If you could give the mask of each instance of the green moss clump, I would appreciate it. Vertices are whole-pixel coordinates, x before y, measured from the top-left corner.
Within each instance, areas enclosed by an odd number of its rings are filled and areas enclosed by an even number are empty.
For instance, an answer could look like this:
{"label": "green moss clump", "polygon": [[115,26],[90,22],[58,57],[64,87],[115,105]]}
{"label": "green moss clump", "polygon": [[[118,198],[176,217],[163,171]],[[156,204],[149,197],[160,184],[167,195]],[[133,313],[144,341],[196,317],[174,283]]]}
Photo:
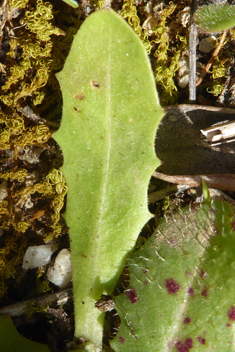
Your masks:
{"label": "green moss clump", "polygon": [[157,59],[154,73],[156,82],[161,90],[162,94],[162,101],[163,105],[171,105],[177,103],[177,88],[175,84],[174,79],[179,68],[179,62],[182,52],[186,49],[188,44],[186,36],[181,36],[176,31],[175,36],[175,41],[174,43],[175,47],[172,51],[172,45],[170,45],[169,35],[167,22],[174,13],[176,9],[177,5],[170,1],[169,6],[163,9],[160,14],[160,20],[154,32],[156,36],[153,41],[157,44],[157,48],[154,53],[154,55]]}
{"label": "green moss clump", "polygon": [[137,9],[135,5],[134,4],[134,0],[124,0],[123,3],[121,14],[128,22],[130,26],[132,26],[134,30],[139,36],[141,40],[142,40],[148,54],[150,54],[151,50],[151,44],[149,40],[148,35],[143,31],[141,26],[140,25],[140,20],[137,14]]}
{"label": "green moss clump", "polygon": [[[42,166],[30,162],[30,153],[27,159],[18,158],[28,150],[34,152],[38,148],[42,154],[51,149],[50,143],[51,131],[48,126],[37,121],[31,120],[23,112],[23,108],[29,105],[32,110],[37,107],[37,113],[46,108],[51,111],[52,118],[54,114],[53,104],[58,104],[58,94],[59,90],[55,83],[54,72],[61,69],[65,58],[64,53],[68,51],[75,28],[65,37],[65,31],[71,22],[71,27],[77,27],[79,18],[72,17],[70,7],[61,3],[66,9],[63,14],[64,28],[60,22],[61,29],[54,25],[54,9],[50,2],[39,0],[32,2],[28,0],[9,0],[8,7],[9,19],[5,22],[9,32],[10,27],[9,44],[5,49],[5,57],[1,65],[2,75],[0,102],[1,107],[0,118],[0,142],[1,158],[0,181],[6,193],[5,197],[0,203],[0,230],[2,234],[2,247],[0,251],[0,298],[7,295],[9,279],[15,276],[19,271],[28,244],[29,234],[31,239],[33,235],[37,243],[47,242],[62,234],[62,224],[60,218],[60,212],[64,204],[64,198],[67,191],[63,177],[59,171],[53,170],[46,175],[49,164],[45,166],[45,170],[39,170]],[[55,47],[54,38],[61,38],[65,39],[59,49]],[[45,292],[48,287],[48,282],[44,282],[40,277],[41,287],[40,292]],[[11,14],[19,14],[18,18],[14,16],[14,25],[11,21]],[[50,82],[48,93],[48,82]],[[47,115],[49,121],[51,116]]]}
{"label": "green moss clump", "polygon": [[227,60],[225,59],[220,59],[219,55],[218,57],[216,57],[214,62],[211,74],[212,79],[212,83],[211,87],[209,87],[208,86],[207,91],[215,96],[219,96],[223,90],[225,85],[225,80],[224,78],[226,73],[226,69],[225,64]]}
{"label": "green moss clump", "polygon": [[[218,55],[214,58],[212,69],[210,73],[210,77],[212,78],[210,81],[210,85],[207,89],[208,92],[212,94],[216,97],[220,95],[224,89],[226,80],[225,78],[227,70],[227,67],[230,60],[228,55],[227,50],[224,50],[225,45],[228,43],[229,39],[228,35],[226,39],[223,43],[221,50],[220,50]],[[217,38],[217,46],[219,42],[221,35]]]}
{"label": "green moss clump", "polygon": [[[175,81],[179,67],[179,61],[183,53],[187,50],[188,44],[188,37],[185,30],[182,31],[182,26],[178,23],[177,14],[184,9],[181,4],[171,2],[167,5],[159,4],[149,12],[146,2],[139,5],[135,5],[133,0],[124,0],[121,12],[121,14],[133,28],[143,42],[151,60],[155,78],[160,95],[161,105],[171,105],[177,103],[178,97],[177,87]],[[169,24],[171,23],[174,30],[169,30]],[[146,24],[149,20],[150,26],[150,30],[148,29]],[[152,59],[154,56],[155,60]]]}
{"label": "green moss clump", "polygon": [[[51,57],[52,53],[53,43],[51,39],[51,35],[64,35],[63,31],[53,26],[51,22],[53,18],[52,5],[48,2],[44,2],[41,0],[37,0],[35,8],[31,6],[25,1],[11,1],[10,7],[27,8],[21,21],[21,25],[17,32],[17,36],[13,36],[9,41],[10,49],[7,54],[8,62],[5,68],[7,78],[6,82],[2,87],[2,92],[1,99],[3,103],[9,106],[16,106],[29,96],[33,96],[33,105],[41,104],[44,98],[44,94],[41,88],[45,86],[48,80],[51,70],[50,65],[52,61]],[[18,63],[16,65],[16,52],[22,51],[20,58],[17,58]]]}
{"label": "green moss clump", "polygon": [[[43,235],[44,242],[49,242],[62,234],[62,226],[60,222],[60,212],[64,204],[64,200],[67,190],[64,178],[60,171],[53,169],[47,176],[45,181],[26,187],[22,187],[19,191],[14,193],[12,200],[3,200],[0,204],[1,229],[9,230],[5,236],[5,244],[0,250],[0,280],[2,284],[0,287],[0,297],[5,296],[7,289],[6,280],[15,276],[17,267],[21,262],[26,250],[28,241],[27,230],[33,230],[35,226],[35,221],[45,215],[45,210],[39,209],[36,213],[32,214],[21,206],[32,199],[35,194],[36,200],[38,197],[48,205],[46,207],[49,211],[50,225]],[[4,174],[0,174],[0,178],[11,181],[22,182],[28,174],[26,170],[18,170],[16,172],[10,171]],[[44,283],[40,281],[40,292],[45,292],[48,287],[48,283]],[[18,213],[21,208],[21,218]]]}

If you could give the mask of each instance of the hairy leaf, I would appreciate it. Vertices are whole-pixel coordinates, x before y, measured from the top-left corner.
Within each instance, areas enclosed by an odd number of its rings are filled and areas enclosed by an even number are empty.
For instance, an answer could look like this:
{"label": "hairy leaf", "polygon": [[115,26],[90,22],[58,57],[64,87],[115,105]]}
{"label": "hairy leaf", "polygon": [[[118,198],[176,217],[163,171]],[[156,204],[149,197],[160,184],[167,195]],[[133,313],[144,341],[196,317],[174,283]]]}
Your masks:
{"label": "hairy leaf", "polygon": [[63,70],[58,75],[63,97],[63,113],[61,127],[54,137],[63,150],[64,164],[62,168],[68,187],[68,194],[65,218],[70,230],[75,310],[75,336],[87,339],[87,350],[93,350],[91,346],[101,347],[104,314],[95,307],[95,303],[103,293],[107,294],[111,293],[122,270],[128,253],[133,249],[140,230],[150,216],[147,206],[147,189],[151,174],[159,163],[154,152],[154,140],[157,127],[162,114],[149,61],[142,42],[127,23],[112,10],[106,9],[97,12],[88,17],[75,37]]}
{"label": "hairy leaf", "polygon": [[117,297],[115,301],[121,320],[121,329],[111,344],[116,352],[140,351],[173,352],[234,351],[235,345],[234,327],[235,317],[235,288],[234,284],[235,270],[235,217],[228,202],[214,201],[211,205],[207,202],[201,207],[187,208],[175,212],[169,213],[161,223],[155,235],[150,238],[143,248],[131,256],[129,261],[130,275],[130,286],[122,295]]}
{"label": "hairy leaf", "polygon": [[206,32],[219,32],[223,30],[226,30],[235,26],[235,6],[230,4],[211,4],[203,6],[197,10],[195,12],[194,16],[194,20],[201,29]]}
{"label": "hairy leaf", "polygon": [[0,318],[0,350],[4,352],[23,352],[21,351],[28,352],[50,352],[50,351],[49,347],[44,344],[37,343],[30,340],[20,335],[18,331],[16,329],[10,317],[1,315]]}

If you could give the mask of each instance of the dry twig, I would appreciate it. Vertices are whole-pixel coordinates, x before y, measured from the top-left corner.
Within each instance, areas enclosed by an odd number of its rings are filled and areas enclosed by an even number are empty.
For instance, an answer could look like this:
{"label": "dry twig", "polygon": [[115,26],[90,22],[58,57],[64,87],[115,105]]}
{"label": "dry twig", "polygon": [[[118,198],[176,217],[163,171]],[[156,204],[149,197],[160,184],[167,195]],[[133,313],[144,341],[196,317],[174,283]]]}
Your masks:
{"label": "dry twig", "polygon": [[201,175],[168,175],[161,173],[155,171],[153,175],[155,177],[168,182],[178,184],[188,185],[192,187],[197,187],[202,185],[202,179],[206,182],[208,187],[211,188],[219,189],[229,191],[234,191],[235,189],[235,174],[223,174]]}
{"label": "dry twig", "polygon": [[24,313],[26,307],[32,303],[38,303],[41,307],[45,307],[52,303],[52,302],[56,301],[58,306],[65,305],[68,301],[68,300],[72,298],[72,288],[70,288],[54,293],[50,294],[37,298],[17,303],[7,306],[4,307],[0,309],[0,315],[7,314],[13,317],[19,316]]}
{"label": "dry twig", "polygon": [[218,54],[221,48],[226,37],[228,31],[224,31],[217,46],[212,54],[210,59],[207,64],[199,79],[197,80],[196,85],[197,86],[199,86],[208,72],[213,63],[213,62],[215,58]]}

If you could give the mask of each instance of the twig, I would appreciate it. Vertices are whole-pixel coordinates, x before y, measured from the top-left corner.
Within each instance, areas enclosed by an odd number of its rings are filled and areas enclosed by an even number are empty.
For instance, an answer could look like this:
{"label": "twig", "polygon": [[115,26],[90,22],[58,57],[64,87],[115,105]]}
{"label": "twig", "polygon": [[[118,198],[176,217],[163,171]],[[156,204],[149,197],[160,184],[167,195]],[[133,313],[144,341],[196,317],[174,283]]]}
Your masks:
{"label": "twig", "polygon": [[70,288],[55,293],[49,294],[45,296],[25,301],[6,306],[0,309],[0,315],[7,314],[13,317],[19,316],[24,313],[25,309],[30,303],[34,303],[35,302],[40,304],[40,306],[45,307],[50,304],[54,301],[57,301],[58,306],[66,304],[71,297],[72,299],[72,288]]}
{"label": "twig", "polygon": [[172,195],[179,194],[177,193],[182,192],[190,188],[190,186],[184,185],[178,185],[174,184],[164,189],[149,193],[148,198],[148,204],[153,203],[160,200]]}
{"label": "twig", "polygon": [[208,187],[211,188],[219,189],[229,191],[235,191],[235,174],[223,174],[201,175],[168,175],[154,171],[153,176],[162,180],[172,183],[179,184],[188,185],[192,187],[197,187],[202,185],[202,179],[206,182]]}
{"label": "twig", "polygon": [[227,122],[219,123],[208,128],[200,130],[201,132],[213,146],[215,145],[219,145],[226,142],[233,142],[235,139],[235,121],[231,121]]}
{"label": "twig", "polygon": [[59,124],[51,121],[45,120],[47,119],[42,118],[34,113],[32,109],[28,106],[28,105],[23,108],[18,110],[20,111],[29,119],[36,123],[40,124],[41,123],[45,124],[50,128],[55,129],[55,130],[59,128]]}
{"label": "twig", "polygon": [[226,37],[228,31],[224,31],[217,46],[211,56],[211,57],[206,66],[200,77],[196,83],[196,86],[199,86],[208,72],[215,58],[218,54],[221,48]]}

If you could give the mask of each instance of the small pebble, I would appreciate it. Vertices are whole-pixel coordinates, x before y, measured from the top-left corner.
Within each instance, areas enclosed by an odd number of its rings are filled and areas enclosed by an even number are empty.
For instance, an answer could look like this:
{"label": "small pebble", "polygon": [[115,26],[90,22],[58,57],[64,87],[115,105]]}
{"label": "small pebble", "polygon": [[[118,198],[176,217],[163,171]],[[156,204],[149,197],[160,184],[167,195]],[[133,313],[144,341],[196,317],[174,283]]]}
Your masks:
{"label": "small pebble", "polygon": [[0,185],[0,203],[8,196],[8,192],[7,183],[6,181],[2,181],[2,183]]}
{"label": "small pebble", "polygon": [[48,268],[47,275],[48,280],[61,288],[61,289],[66,287],[72,279],[72,275],[71,258],[70,251],[67,249],[62,249],[57,256],[55,260],[54,265]]}
{"label": "small pebble", "polygon": [[39,267],[40,267],[49,263],[51,259],[51,255],[57,250],[57,246],[58,245],[53,242],[50,243],[45,245],[36,246],[32,246],[28,247],[24,256],[23,261],[23,269],[27,270],[29,269],[33,269]]}
{"label": "small pebble", "polygon": [[180,59],[179,63],[178,78],[178,83],[179,87],[184,88],[188,85],[189,79],[189,62],[188,58],[189,57]]}
{"label": "small pebble", "polygon": [[206,53],[208,53],[214,49],[215,47],[216,37],[214,36],[208,36],[210,37],[203,38],[199,43],[199,51]]}

